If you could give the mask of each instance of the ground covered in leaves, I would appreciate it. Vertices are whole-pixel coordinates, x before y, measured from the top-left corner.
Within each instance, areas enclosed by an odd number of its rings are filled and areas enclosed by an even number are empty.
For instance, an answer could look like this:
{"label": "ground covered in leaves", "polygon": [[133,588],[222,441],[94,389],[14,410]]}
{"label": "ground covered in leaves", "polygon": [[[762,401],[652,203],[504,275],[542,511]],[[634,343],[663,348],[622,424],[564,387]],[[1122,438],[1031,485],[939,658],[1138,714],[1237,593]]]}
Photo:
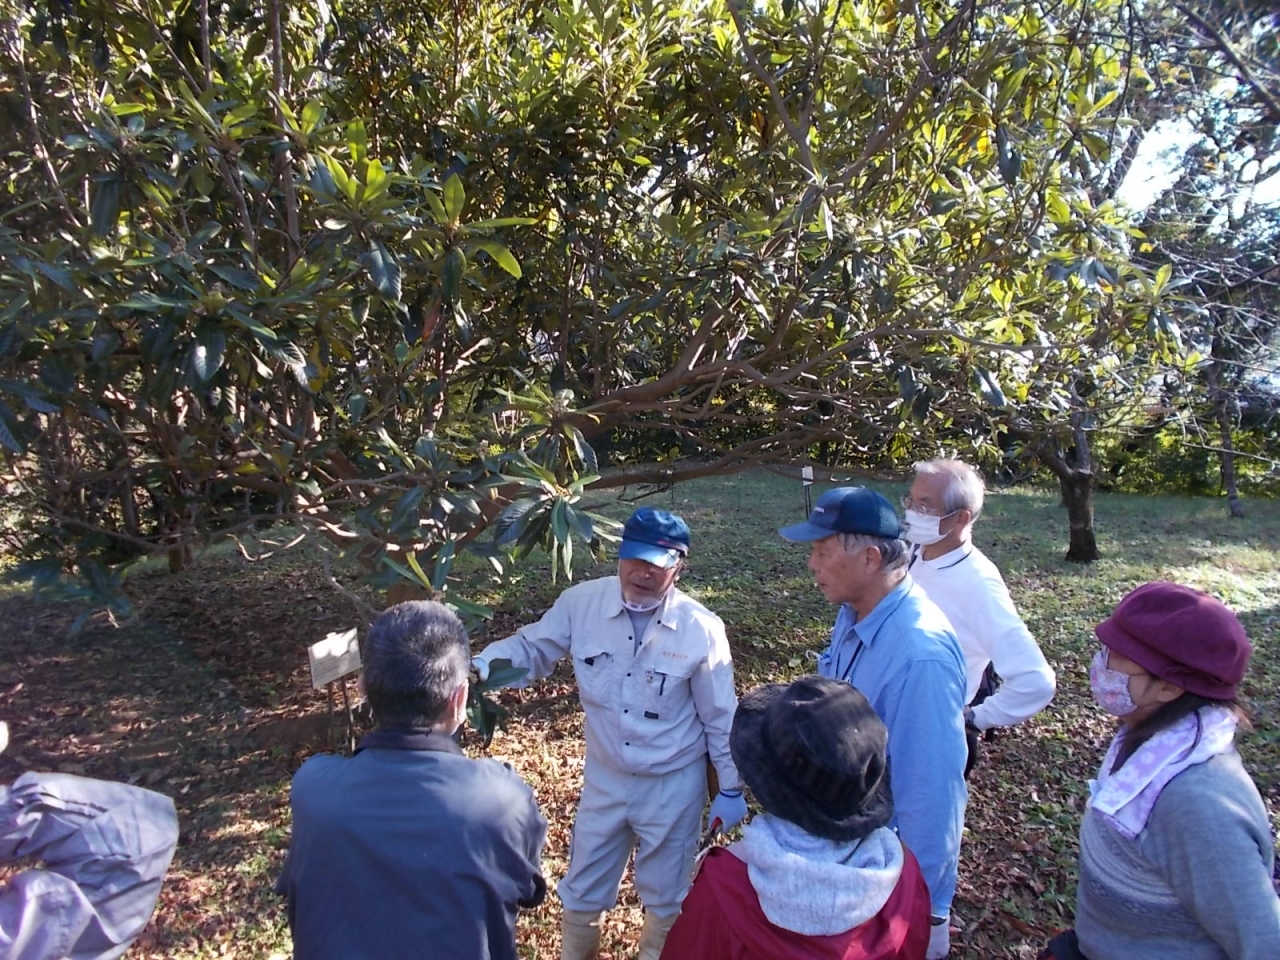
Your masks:
{"label": "ground covered in leaves", "polygon": [[[288,778],[307,755],[343,745],[345,719],[333,723],[324,695],[310,690],[305,646],[358,621],[350,602],[331,589],[307,553],[293,551],[254,564],[235,551],[211,555],[183,576],[145,575],[131,582],[142,615],[121,630],[94,620],[77,638],[67,634],[76,611],[12,596],[0,601],[0,717],[10,722],[13,743],[0,760],[0,782],[29,769],[63,771],[139,783],[174,796],[182,822],[181,843],[154,921],[130,958],[287,957],[290,949],[281,904],[270,889],[288,848]],[[1221,501],[1102,495],[1097,506],[1103,561],[1085,568],[1061,562],[1067,519],[1048,492],[1014,491],[992,495],[976,540],[1003,569],[1015,599],[1059,674],[1059,695],[1040,717],[991,741],[972,782],[954,924],[957,959],[1032,958],[1048,933],[1071,922],[1079,815],[1111,726],[1089,702],[1085,668],[1094,648],[1090,629],[1129,588],[1150,579],[1176,579],[1214,592],[1240,612],[1257,650],[1245,690],[1256,724],[1240,747],[1276,819],[1280,803],[1280,503],[1251,504],[1250,518],[1231,522]],[[692,483],[645,502],[683,512],[694,530],[693,556],[683,586],[726,619],[741,689],[809,672],[810,654],[823,646],[833,614],[809,581],[803,549],[778,540],[773,530],[804,513],[799,483],[770,473]],[[501,694],[513,715],[488,752],[509,761],[532,785],[552,826],[544,863],[552,882],[562,875],[582,766],[581,717],[566,669],[531,689]],[[532,564],[503,584],[463,564],[459,595],[490,604],[497,614],[486,632],[494,639],[541,614],[558,592],[544,564]],[[558,955],[557,906],[553,898],[521,919],[521,954],[534,959]],[[641,913],[626,884],[605,933],[607,956],[632,957]],[[606,510],[621,518],[630,506],[613,502]],[[579,577],[609,573],[608,565],[582,570]],[[344,574],[354,590],[358,572]]]}

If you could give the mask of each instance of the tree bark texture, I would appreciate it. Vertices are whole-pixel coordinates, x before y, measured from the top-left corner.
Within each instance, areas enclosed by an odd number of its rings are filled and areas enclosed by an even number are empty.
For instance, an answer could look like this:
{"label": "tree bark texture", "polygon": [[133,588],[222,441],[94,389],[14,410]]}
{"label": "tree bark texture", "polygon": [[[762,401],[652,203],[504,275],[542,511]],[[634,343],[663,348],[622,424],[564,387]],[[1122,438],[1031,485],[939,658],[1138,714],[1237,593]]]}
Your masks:
{"label": "tree bark texture", "polygon": [[1100,557],[1094,529],[1094,475],[1090,470],[1070,470],[1064,474],[1058,475],[1064,504],[1068,510],[1069,528],[1069,545],[1065,559],[1070,562],[1087,563],[1095,561]]}
{"label": "tree bark texture", "polygon": [[1059,480],[1063,506],[1067,508],[1069,523],[1069,544],[1065,559],[1070,562],[1089,563],[1100,559],[1094,528],[1094,475],[1088,432],[1084,427],[1082,417],[1073,417],[1073,446],[1065,451],[1056,440],[1045,440],[1036,447],[1036,455],[1054,474]]}
{"label": "tree bark texture", "polygon": [[1224,398],[1220,398],[1218,405],[1218,421],[1221,433],[1220,464],[1222,484],[1227,497],[1230,516],[1234,518],[1243,518],[1245,514],[1243,504],[1239,495],[1234,462],[1234,449],[1232,436],[1235,419],[1232,415],[1231,406]]}

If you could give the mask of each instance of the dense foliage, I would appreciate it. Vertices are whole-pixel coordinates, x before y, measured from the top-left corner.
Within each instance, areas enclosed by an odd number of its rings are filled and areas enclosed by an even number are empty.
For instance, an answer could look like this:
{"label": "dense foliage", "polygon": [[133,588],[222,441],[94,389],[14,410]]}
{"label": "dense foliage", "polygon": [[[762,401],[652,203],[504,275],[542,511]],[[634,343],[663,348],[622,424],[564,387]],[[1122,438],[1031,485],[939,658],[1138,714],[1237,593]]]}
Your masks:
{"label": "dense foliage", "polygon": [[[402,576],[443,591],[454,555],[497,519],[493,558],[553,543],[568,570],[573,539],[600,535],[581,501],[589,486],[670,481],[816,449],[864,466],[900,464],[942,438],[973,449],[1022,446],[1063,464],[1088,431],[1133,420],[1155,364],[1181,363],[1160,296],[1170,273],[1131,264],[1132,225],[1097,188],[1131,97],[1153,85],[1132,47],[1133,9],[1119,0],[1060,0],[992,6],[951,0],[691,4],[679,0],[326,4],[50,0],[29,8],[3,0],[4,214],[0,227],[0,440],[40,522],[15,537],[44,586],[69,569],[98,600],[118,598],[119,563],[162,547],[182,567],[196,545],[264,520],[297,524],[300,534],[358,552],[388,582]],[[1071,530],[1081,560],[1093,549],[1087,463]]]}

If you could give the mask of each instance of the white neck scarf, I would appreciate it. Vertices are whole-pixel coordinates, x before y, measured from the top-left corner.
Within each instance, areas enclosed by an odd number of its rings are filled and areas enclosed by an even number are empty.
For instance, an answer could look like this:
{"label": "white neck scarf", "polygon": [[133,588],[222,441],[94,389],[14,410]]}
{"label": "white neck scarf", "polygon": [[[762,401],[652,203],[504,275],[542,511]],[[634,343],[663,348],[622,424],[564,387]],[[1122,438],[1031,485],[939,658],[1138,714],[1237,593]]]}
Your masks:
{"label": "white neck scarf", "polygon": [[1091,797],[1087,804],[1102,815],[1125,837],[1132,839],[1142,831],[1162,790],[1172,779],[1185,770],[1234,749],[1234,736],[1238,720],[1234,713],[1224,707],[1207,706],[1189,715],[1173,726],[1154,735],[1133,754],[1118,771],[1111,772],[1124,739],[1123,731],[1114,738],[1103,761],[1098,779],[1089,781]]}

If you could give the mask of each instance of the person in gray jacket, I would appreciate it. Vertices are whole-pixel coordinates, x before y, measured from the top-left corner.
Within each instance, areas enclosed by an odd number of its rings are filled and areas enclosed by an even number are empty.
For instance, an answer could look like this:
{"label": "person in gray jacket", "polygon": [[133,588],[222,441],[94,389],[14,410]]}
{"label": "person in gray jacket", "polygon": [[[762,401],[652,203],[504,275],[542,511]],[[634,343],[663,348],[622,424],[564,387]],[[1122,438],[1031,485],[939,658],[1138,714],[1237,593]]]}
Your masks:
{"label": "person in gray jacket", "polygon": [[[0,887],[0,957],[4,960],[112,960],[123,955],[149,922],[178,841],[178,820],[171,798],[134,786],[69,775],[27,772],[8,786],[0,785],[0,864],[23,860],[37,860],[40,866],[20,871]],[[8,727],[0,722],[0,753],[8,743]]]}
{"label": "person in gray jacket", "polygon": [[1055,960],[1273,960],[1280,957],[1280,902],[1272,883],[1274,848],[1266,808],[1234,745],[1234,734],[1243,715],[1235,699],[1252,650],[1242,625],[1228,608],[1208,595],[1179,584],[1156,582],[1135,589],[1095,631],[1102,644],[1090,667],[1090,685],[1098,704],[1121,721],[1091,792],[1081,827],[1078,899],[1074,930],[1052,940],[1043,956]]}

